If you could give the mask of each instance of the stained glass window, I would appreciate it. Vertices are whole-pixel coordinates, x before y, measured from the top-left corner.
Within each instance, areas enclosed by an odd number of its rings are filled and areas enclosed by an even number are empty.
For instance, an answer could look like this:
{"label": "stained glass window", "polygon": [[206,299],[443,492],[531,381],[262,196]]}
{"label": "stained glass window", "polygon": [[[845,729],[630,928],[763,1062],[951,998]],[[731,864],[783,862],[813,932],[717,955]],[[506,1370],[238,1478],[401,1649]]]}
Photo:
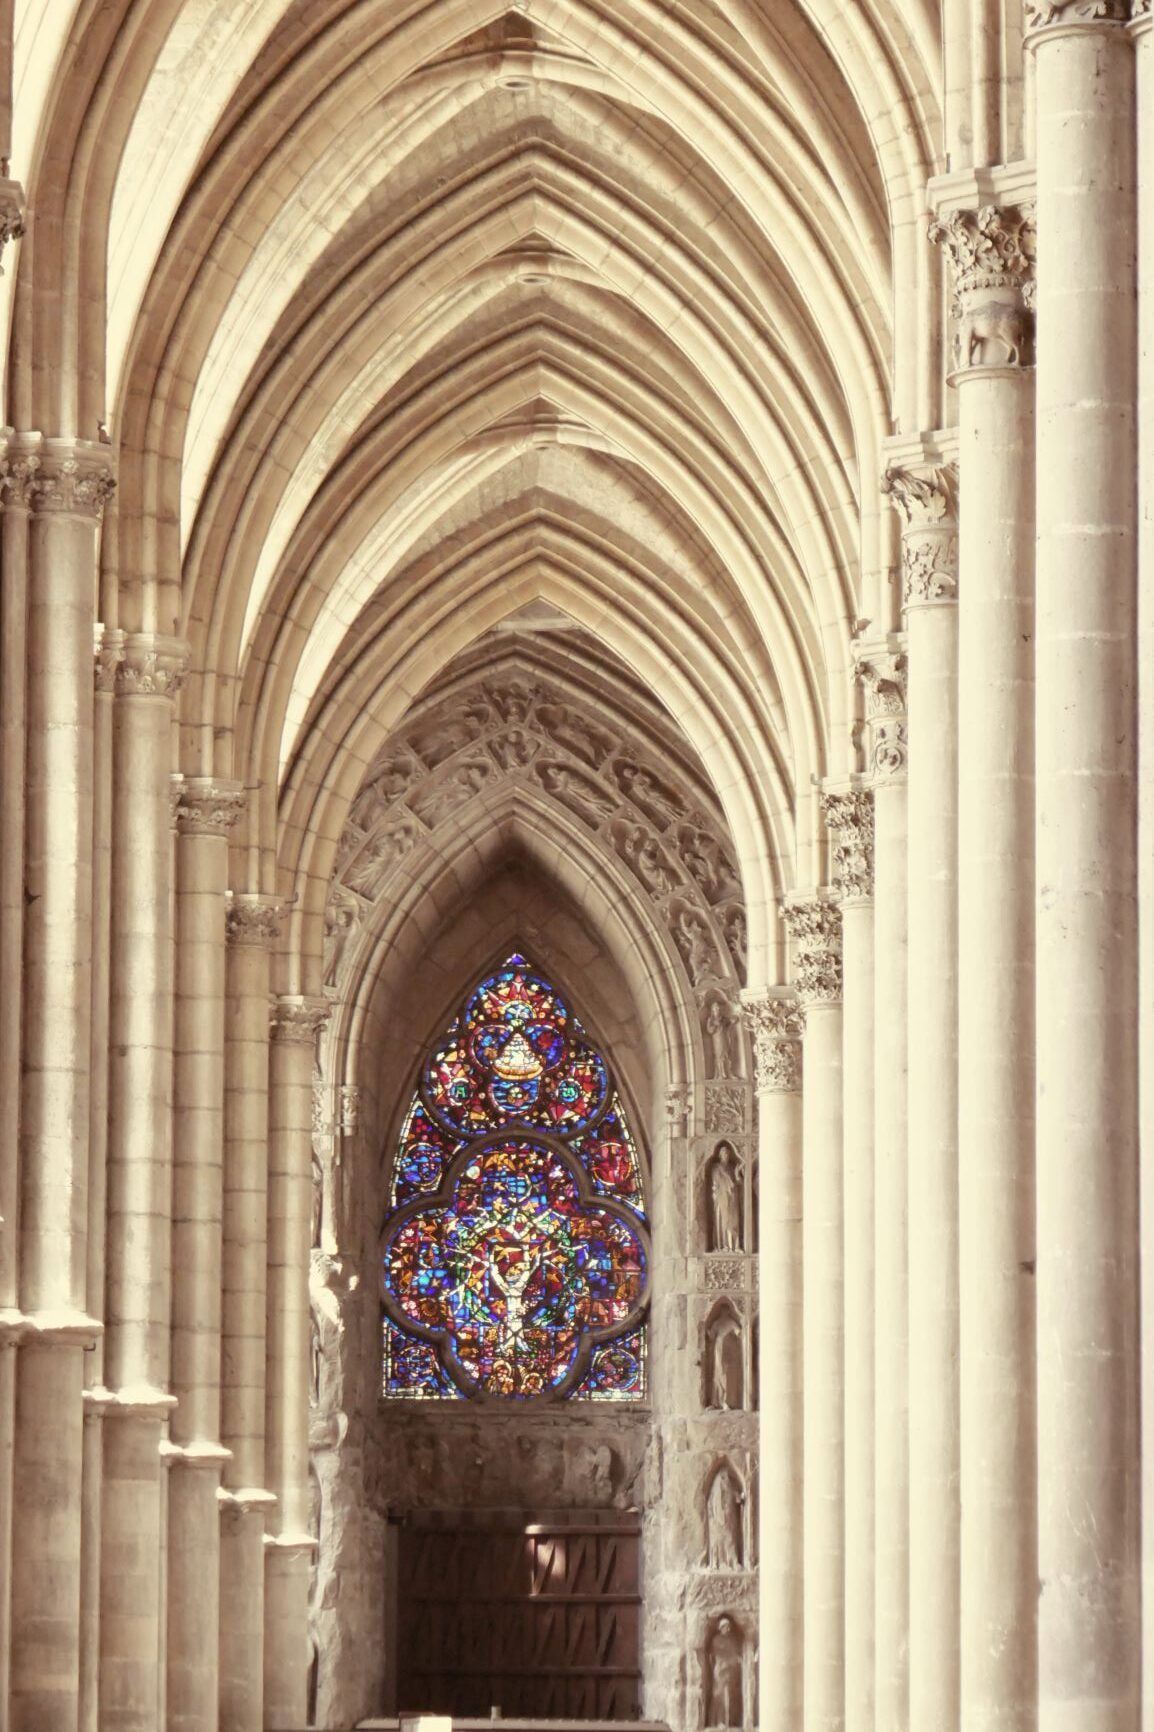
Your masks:
{"label": "stained glass window", "polygon": [[383,1248],[384,1388],[387,1395],[423,1399],[574,1397],[598,1402],[635,1400],[645,1395],[645,1307],[648,1279],[648,1243],[640,1165],[623,1106],[604,1060],[558,991],[518,953],[474,990],[424,1066],[403,1126],[394,1165]]}

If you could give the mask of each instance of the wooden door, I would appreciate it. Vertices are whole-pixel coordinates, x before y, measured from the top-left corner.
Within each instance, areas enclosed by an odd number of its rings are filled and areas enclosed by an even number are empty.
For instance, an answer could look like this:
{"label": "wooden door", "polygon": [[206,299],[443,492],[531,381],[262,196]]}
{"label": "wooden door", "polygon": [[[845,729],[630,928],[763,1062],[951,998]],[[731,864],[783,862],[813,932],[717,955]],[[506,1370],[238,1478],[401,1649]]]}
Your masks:
{"label": "wooden door", "polygon": [[398,1554],[398,1709],[485,1718],[497,1706],[506,1718],[630,1720],[640,1718],[640,1522],[633,1512],[471,1512],[414,1513],[400,1530]]}

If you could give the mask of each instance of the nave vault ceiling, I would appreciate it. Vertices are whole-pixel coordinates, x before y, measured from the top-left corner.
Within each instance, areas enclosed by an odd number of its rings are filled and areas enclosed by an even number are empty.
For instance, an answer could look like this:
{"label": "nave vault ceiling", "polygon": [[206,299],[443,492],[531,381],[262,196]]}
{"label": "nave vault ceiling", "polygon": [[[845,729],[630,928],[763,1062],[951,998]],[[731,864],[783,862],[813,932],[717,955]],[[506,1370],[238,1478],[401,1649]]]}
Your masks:
{"label": "nave vault ceiling", "polygon": [[[419,722],[516,673],[533,688],[533,763],[501,765],[493,735],[460,760],[466,795],[496,823],[589,827],[638,892],[665,900],[672,945],[685,909],[706,929],[720,980],[778,977],[777,896],[822,874],[815,780],[852,771],[853,634],[894,627],[891,528],[874,504],[883,440],[897,428],[936,425],[933,386],[891,355],[894,294],[925,310],[939,292],[930,248],[907,246],[936,147],[937,7],[924,0],[736,5],[447,0],[183,0],[16,0],[14,174],[24,176],[31,213],[19,268],[0,283],[16,340],[7,422],[113,445],[119,486],[106,518],[100,614],[108,630],[170,632],[192,643],[192,674],[182,700],[182,771],[260,786],[244,823],[253,889],[294,896],[294,988],[314,990],[331,962],[333,901],[353,898],[360,916],[388,886],[388,860],[358,838],[357,806]],[[540,722],[548,712],[597,719],[635,759],[661,765],[686,817],[663,829],[620,788],[616,756],[585,765]],[[707,835],[726,882],[716,895],[686,863],[686,831]],[[406,789],[410,873],[435,831]],[[595,816],[571,791],[585,773],[619,806]],[[59,315],[60,345],[21,339],[47,304]],[[425,799],[436,803],[449,772],[420,760]],[[622,838],[648,822],[644,867]],[[538,610],[553,632],[518,628]]]}

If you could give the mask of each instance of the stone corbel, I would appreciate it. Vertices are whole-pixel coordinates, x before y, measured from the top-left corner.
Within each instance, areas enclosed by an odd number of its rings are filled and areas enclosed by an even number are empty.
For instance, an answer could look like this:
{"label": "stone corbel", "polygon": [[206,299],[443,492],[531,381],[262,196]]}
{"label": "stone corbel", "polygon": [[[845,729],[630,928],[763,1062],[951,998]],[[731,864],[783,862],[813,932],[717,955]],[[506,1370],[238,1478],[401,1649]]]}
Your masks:
{"label": "stone corbel", "polygon": [[742,993],[742,1011],[753,1045],[757,1088],[759,1093],[798,1092],[802,1085],[802,1041],[805,1025],[805,1014],[797,995],[786,987],[763,992]]}
{"label": "stone corbel", "polygon": [[26,205],[24,189],[19,182],[5,176],[0,181],[0,260],[7,244],[21,238],[25,233],[25,219]]}
{"label": "stone corbel", "polygon": [[272,946],[279,939],[285,906],[279,898],[229,891],[226,905],[226,937],[233,944]]}
{"label": "stone corbel", "polygon": [[902,524],[903,601],[905,607],[956,601],[958,588],[958,476],[955,435],[945,435],[891,448],[881,490],[897,512]]}
{"label": "stone corbel", "polygon": [[867,741],[867,770],[875,783],[904,778],[907,766],[906,697],[907,681],[907,664],[904,635],[891,633],[887,638],[871,643],[855,643],[855,677],[863,692]]}
{"label": "stone corbel", "polygon": [[176,788],[175,823],[180,834],[225,837],[243,815],[246,797],[244,785],[238,782],[196,777],[181,777]]}

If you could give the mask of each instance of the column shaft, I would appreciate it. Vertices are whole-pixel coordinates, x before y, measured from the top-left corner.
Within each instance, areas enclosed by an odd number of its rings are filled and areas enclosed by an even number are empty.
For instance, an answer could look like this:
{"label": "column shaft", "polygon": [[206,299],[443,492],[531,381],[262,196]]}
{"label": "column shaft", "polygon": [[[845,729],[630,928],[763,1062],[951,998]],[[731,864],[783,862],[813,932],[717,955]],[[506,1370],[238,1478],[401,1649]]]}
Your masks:
{"label": "column shaft", "polygon": [[225,1159],[223,1180],[222,1441],[232,1457],[225,1467],[226,1493],[221,1540],[220,1732],[258,1732],[263,1724],[264,1562],[265,1517],[275,1500],[265,1488],[265,1407],[270,949],[278,933],[279,906],[257,897],[233,896],[227,913],[225,1091]]}
{"label": "column shaft", "polygon": [[113,876],[110,1030],[105,1380],[111,1391],[104,1420],[101,1583],[100,1725],[103,1732],[152,1732],[162,1721],[162,1549],[164,1492],[160,1448],[172,1398],[165,1393],[169,1372],[172,1085],[172,830],[171,797],[172,702],[183,672],[183,646],[167,639],[136,635],[126,640],[114,707]]}
{"label": "column shaft", "polygon": [[870,738],[869,765],[874,775],[875,864],[875,1281],[876,1521],[875,1692],[876,1724],[887,1732],[904,1732],[909,1724],[909,1568],[907,1192],[907,823],[905,705],[905,658],[900,639],[875,649],[860,648],[857,667],[865,689]]}
{"label": "column shaft", "polygon": [[908,1132],[910,1620],[909,1651],[910,1725],[948,1732],[958,1724],[959,1665],[958,1654],[960,1509],[959,1503],[957,1063],[957,570],[956,471],[950,466],[921,466],[889,472],[888,485],[904,520],[903,561],[907,622],[909,750],[908,791]]}
{"label": "column shaft", "polygon": [[[1025,1732],[1037,1722],[1034,1270],[1033,763],[1034,416],[1031,320],[1027,308],[1035,225],[1029,208],[956,210],[933,229],[953,264],[958,322],[960,507],[959,736],[959,1242],[961,1443],[961,1697],[963,1726]],[[1000,327],[1009,341],[992,347],[979,333]]]}
{"label": "column shaft", "polygon": [[744,1003],[754,1043],[758,1093],[759,1261],[759,1719],[760,1732],[797,1732],[802,1712],[803,1643],[802,1624],[802,1339],[801,1196],[802,1176],[801,1013],[793,993],[781,990],[764,995],[750,992]]}
{"label": "column shaft", "polygon": [[1027,14],[1045,25],[1034,37],[1038,181],[1037,513],[1037,1268],[1039,1544],[1039,1721],[1046,1732],[1122,1732],[1138,1723],[1138,1578],[1136,778],[1134,115],[1132,50],[1115,1],[1089,9],[1031,2]]}
{"label": "column shaft", "polygon": [[873,794],[868,788],[856,787],[847,792],[828,792],[822,797],[826,818],[834,837],[835,874],[842,900],[843,1006],[842,1058],[844,1251],[845,1615],[845,1676],[846,1724],[850,1732],[874,1732],[875,1425],[874,1374],[874,1039]]}
{"label": "column shaft", "polygon": [[28,546],[26,805],[24,864],[23,1014],[20,1113],[20,1302],[32,1325],[17,1355],[12,1495],[10,1713],[12,1732],[75,1732],[80,1666],[80,1570],[83,1349],[98,1332],[85,1318],[91,993],[93,672],[95,530],[110,486],[105,453],[69,442],[43,442],[24,478],[24,497],[33,507]]}
{"label": "column shaft", "polygon": [[788,899],[782,911],[795,946],[794,971],[797,995],[805,1011],[802,1211],[804,1432],[803,1437],[804,1725],[808,1732],[833,1732],[845,1723],[844,1527],[843,1154],[841,960],[841,913],[827,893]]}
{"label": "column shaft", "polygon": [[313,1075],[317,1038],[330,1009],[326,1001],[283,998],[277,1000],[270,1053],[266,1403],[266,1461],[268,1485],[278,1501],[267,1553],[265,1587],[264,1711],[266,1728],[294,1728],[304,1723],[306,1713],[308,1572],[313,1545],[309,1528],[308,1436],[310,1320],[308,1278],[311,1235],[311,1131]]}

